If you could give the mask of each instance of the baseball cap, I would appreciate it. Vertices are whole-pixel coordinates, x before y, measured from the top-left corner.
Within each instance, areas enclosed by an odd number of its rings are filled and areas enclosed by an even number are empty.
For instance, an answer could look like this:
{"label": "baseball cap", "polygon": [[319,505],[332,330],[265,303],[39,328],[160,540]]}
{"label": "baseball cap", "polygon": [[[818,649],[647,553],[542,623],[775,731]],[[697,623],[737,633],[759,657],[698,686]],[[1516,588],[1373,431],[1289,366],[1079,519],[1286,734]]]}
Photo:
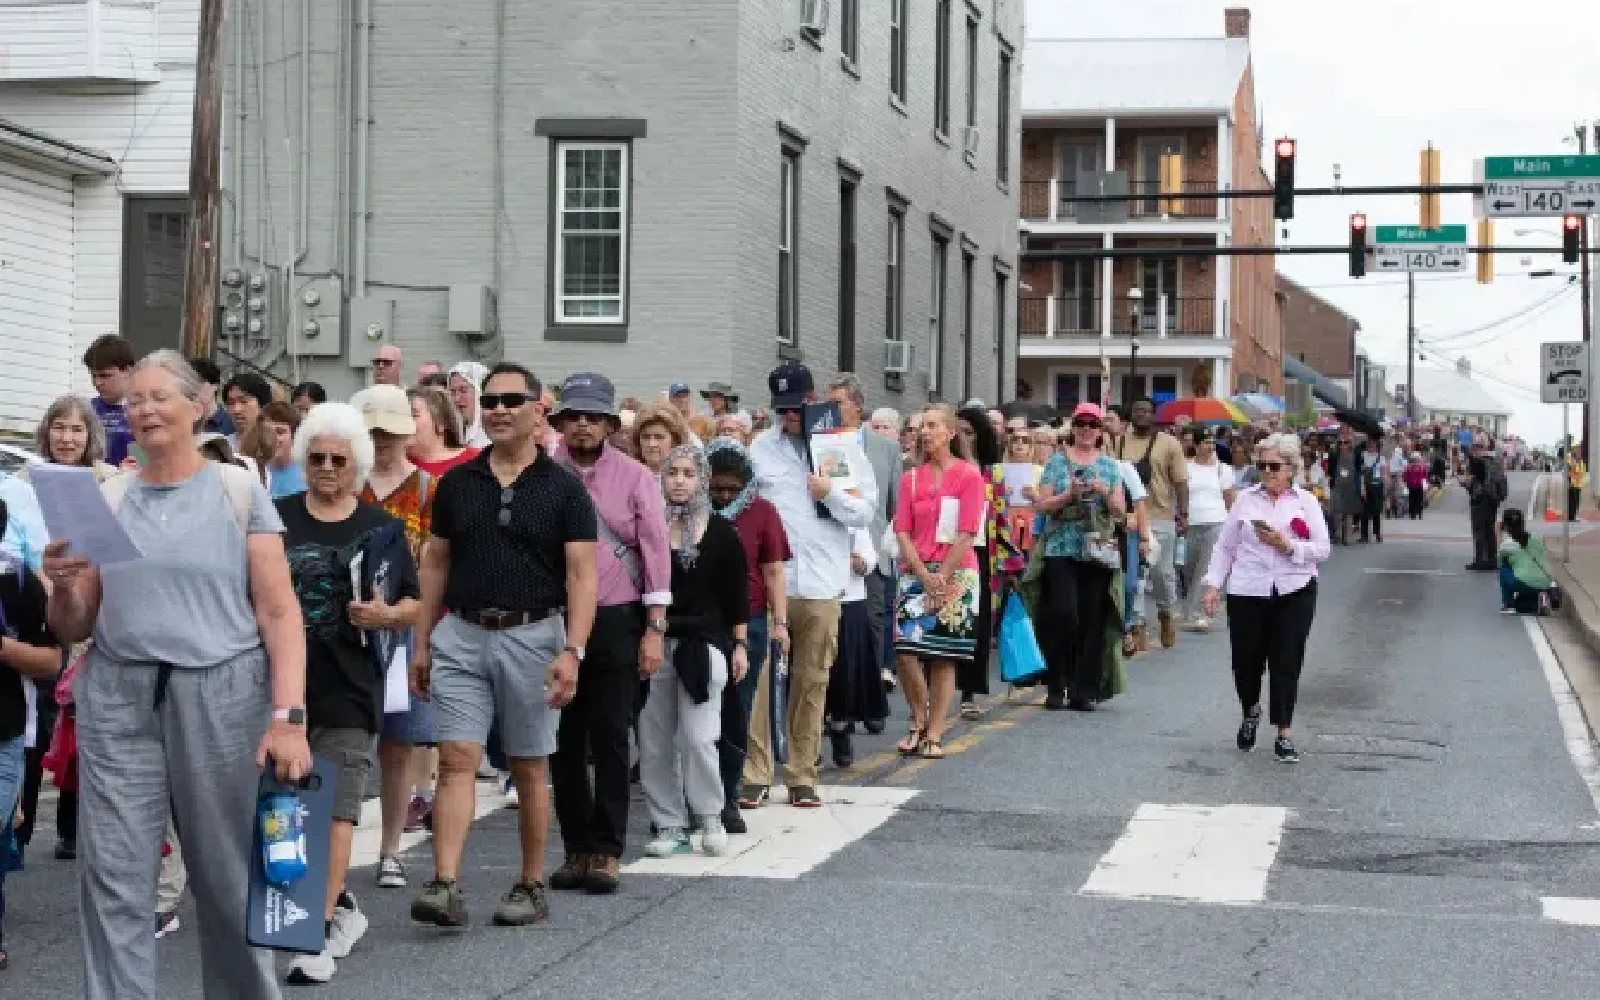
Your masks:
{"label": "baseball cap", "polygon": [[617,416],[613,383],[606,377],[597,373],[584,372],[569,375],[562,384],[557,418],[568,413],[597,414],[612,417]]}
{"label": "baseball cap", "polygon": [[683,382],[676,382],[669,385],[668,392],[669,397],[689,394],[691,390],[688,384]]}
{"label": "baseball cap", "polygon": [[1082,418],[1088,418],[1098,422],[1103,422],[1104,414],[1100,407],[1090,402],[1081,402],[1072,410],[1071,420],[1075,421]]}
{"label": "baseball cap", "polygon": [[400,436],[411,436],[417,431],[409,399],[404,389],[394,385],[378,384],[358,392],[351,398],[351,405],[360,411],[369,430],[376,430]]}
{"label": "baseball cap", "polygon": [[769,376],[769,388],[772,398],[772,408],[779,410],[790,410],[804,407],[809,394],[814,391],[814,383],[810,370],[800,363],[791,362],[778,367]]}

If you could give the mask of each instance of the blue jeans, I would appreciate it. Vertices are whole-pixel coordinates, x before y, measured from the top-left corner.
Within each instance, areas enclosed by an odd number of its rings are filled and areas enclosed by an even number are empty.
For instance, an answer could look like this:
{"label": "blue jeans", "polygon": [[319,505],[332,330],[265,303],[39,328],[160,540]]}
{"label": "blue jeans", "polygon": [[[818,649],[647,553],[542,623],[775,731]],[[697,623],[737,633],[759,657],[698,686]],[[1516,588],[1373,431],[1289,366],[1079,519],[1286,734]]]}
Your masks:
{"label": "blue jeans", "polygon": [[20,736],[10,740],[0,741],[0,946],[3,946],[3,920],[5,908],[4,881],[16,848],[12,821],[24,782],[25,770],[24,738]]}
{"label": "blue jeans", "polygon": [[736,804],[748,747],[749,723],[758,680],[767,658],[769,642],[766,614],[752,617],[747,624],[747,637],[749,668],[744,678],[737,684],[724,685],[722,700],[722,738],[718,740],[719,763],[726,801],[729,805]]}
{"label": "blue jeans", "polygon": [[1125,600],[1124,633],[1138,624],[1139,614],[1137,595],[1139,584],[1140,564],[1139,535],[1130,533],[1126,539],[1125,552]]}
{"label": "blue jeans", "polygon": [[1523,584],[1516,576],[1509,565],[1501,565],[1499,571],[1499,579],[1502,608],[1512,608],[1522,614],[1537,614],[1539,610],[1538,596],[1540,592]]}

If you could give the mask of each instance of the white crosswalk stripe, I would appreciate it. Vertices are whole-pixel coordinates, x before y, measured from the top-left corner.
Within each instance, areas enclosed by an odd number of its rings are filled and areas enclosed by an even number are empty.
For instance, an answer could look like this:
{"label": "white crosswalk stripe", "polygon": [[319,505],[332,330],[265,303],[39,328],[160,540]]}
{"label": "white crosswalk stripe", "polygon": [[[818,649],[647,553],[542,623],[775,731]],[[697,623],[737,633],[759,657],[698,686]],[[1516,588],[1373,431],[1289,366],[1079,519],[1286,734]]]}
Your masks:
{"label": "white crosswalk stripe", "polygon": [[1079,892],[1085,895],[1138,899],[1163,899],[1225,904],[1247,904],[1264,902],[1270,871],[1281,843],[1289,810],[1279,807],[1240,805],[1210,806],[1146,804],[1140,806],[1120,837],[1099,862]]}

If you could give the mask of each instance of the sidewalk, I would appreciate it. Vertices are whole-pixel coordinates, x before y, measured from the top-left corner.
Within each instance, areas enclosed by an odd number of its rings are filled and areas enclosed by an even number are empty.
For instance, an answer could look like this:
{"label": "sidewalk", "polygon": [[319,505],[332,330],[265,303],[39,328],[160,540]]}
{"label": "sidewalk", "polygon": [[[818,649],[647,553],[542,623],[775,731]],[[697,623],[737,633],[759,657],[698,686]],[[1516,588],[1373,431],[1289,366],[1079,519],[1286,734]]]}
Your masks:
{"label": "sidewalk", "polygon": [[1582,648],[1573,650],[1576,655],[1560,657],[1562,667],[1577,696],[1591,732],[1600,738],[1600,547],[1592,544],[1596,532],[1585,532],[1584,541],[1589,544],[1578,544],[1579,536],[1574,534],[1570,560],[1564,564],[1560,561],[1561,546],[1558,537],[1545,536],[1551,567],[1565,595],[1560,616],[1573,624],[1583,644]]}

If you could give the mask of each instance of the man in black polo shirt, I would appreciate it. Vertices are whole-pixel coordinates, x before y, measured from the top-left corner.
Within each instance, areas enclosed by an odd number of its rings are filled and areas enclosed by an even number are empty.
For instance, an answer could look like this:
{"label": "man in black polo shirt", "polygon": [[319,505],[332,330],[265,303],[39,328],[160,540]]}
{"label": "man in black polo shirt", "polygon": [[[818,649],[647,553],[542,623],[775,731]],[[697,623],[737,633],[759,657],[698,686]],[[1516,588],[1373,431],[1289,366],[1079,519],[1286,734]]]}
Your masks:
{"label": "man in black polo shirt", "polygon": [[491,446],[472,461],[451,469],[435,487],[431,531],[419,571],[422,606],[412,669],[414,691],[433,700],[439,745],[439,774],[433,817],[435,876],[410,909],[413,920],[456,928],[468,922],[464,896],[456,881],[467,832],[473,818],[477,766],[492,723],[496,722],[518,791],[522,856],[521,876],[493,914],[496,925],[522,925],[545,919],[549,909],[542,867],[551,805],[545,759],[555,750],[558,710],[572,700],[597,608],[596,513],[583,485],[545,453],[536,440],[542,384],[525,367],[505,361],[489,371],[478,402]]}

